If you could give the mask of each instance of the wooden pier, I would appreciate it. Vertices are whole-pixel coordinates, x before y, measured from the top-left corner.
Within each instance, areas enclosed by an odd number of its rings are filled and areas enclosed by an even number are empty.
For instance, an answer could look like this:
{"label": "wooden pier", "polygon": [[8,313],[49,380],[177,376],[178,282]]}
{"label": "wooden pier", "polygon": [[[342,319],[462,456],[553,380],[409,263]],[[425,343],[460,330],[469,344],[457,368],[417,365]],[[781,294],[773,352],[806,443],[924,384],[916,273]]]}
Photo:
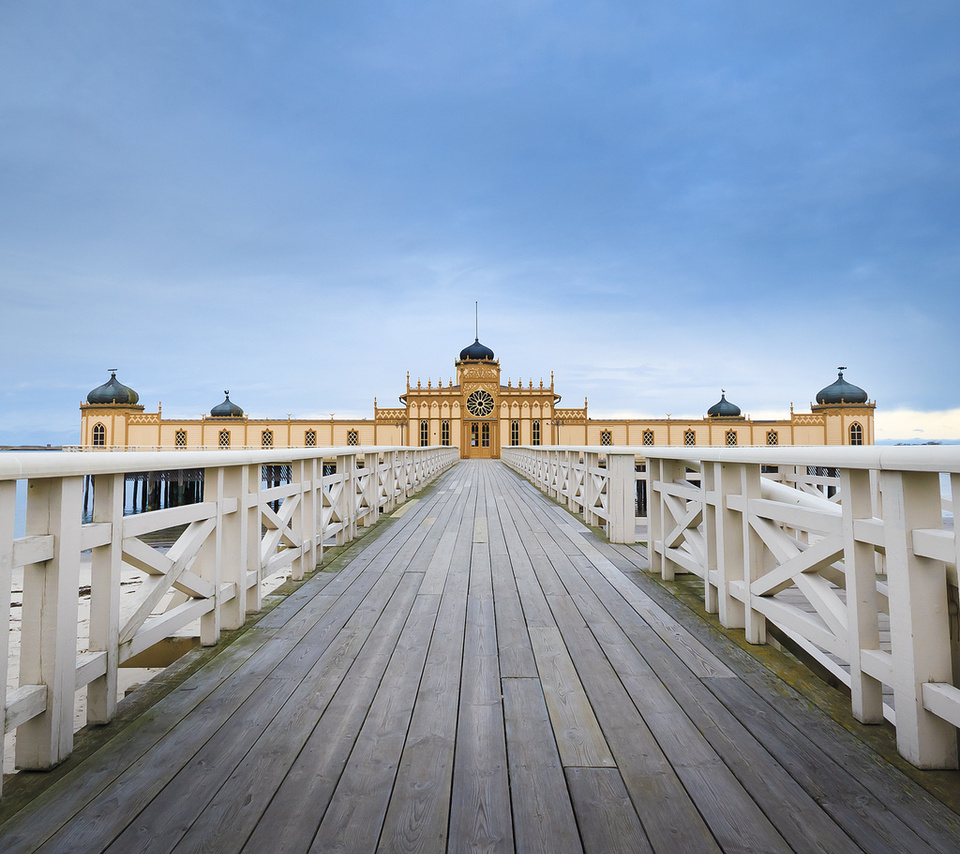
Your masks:
{"label": "wooden pier", "polygon": [[[69,770],[0,827],[0,852],[146,852],[565,852],[955,852],[960,850],[960,816],[916,781],[916,774],[935,773],[938,786],[960,793],[959,772],[902,772],[857,736],[857,727],[840,725],[683,606],[664,608],[662,589],[636,571],[647,563],[642,548],[610,545],[496,461],[465,461],[448,470],[427,493],[403,506],[358,545],[356,556],[337,571],[317,574],[150,709]],[[24,779],[6,784],[11,801]]]}

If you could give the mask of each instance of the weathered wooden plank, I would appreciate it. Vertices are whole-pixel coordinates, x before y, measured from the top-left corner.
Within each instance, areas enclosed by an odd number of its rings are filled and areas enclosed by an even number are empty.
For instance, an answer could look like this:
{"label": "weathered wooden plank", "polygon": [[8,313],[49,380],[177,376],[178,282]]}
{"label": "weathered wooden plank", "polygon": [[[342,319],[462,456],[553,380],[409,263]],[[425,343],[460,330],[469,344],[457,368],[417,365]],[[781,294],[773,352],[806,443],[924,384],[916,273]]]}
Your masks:
{"label": "weathered wooden plank", "polygon": [[[712,695],[694,675],[671,653],[621,600],[613,590],[584,582],[574,595],[618,675],[674,767],[709,765],[718,754],[796,851],[853,851],[857,848],[811,797],[807,794]],[[712,826],[728,832],[731,822],[724,816],[728,803],[708,802],[706,808],[698,802]],[[621,625],[606,620],[603,612],[594,612],[584,592],[597,590]],[[704,697],[715,700],[706,710],[701,703]],[[685,783],[689,782],[682,769],[677,771]],[[703,785],[695,775],[691,781]],[[636,648],[630,640],[641,641]],[[643,656],[652,659],[653,668]]]}
{"label": "weathered wooden plank", "polygon": [[315,837],[311,852],[373,851],[378,841],[404,744],[440,601],[439,595],[421,595],[417,597],[347,763]]}
{"label": "weathered wooden plank", "polygon": [[404,575],[397,592],[320,718],[242,850],[247,851],[306,851],[311,844],[335,789],[397,642],[415,596],[418,579],[412,575]]}
{"label": "weathered wooden plank", "polygon": [[583,851],[561,763],[539,679],[503,679],[503,694],[512,801],[517,851],[553,854]]}
{"label": "weathered wooden plank", "polygon": [[492,555],[492,573],[495,613],[500,662],[501,677],[537,677],[538,674],[529,635],[510,560],[509,555]]}
{"label": "weathered wooden plank", "polygon": [[609,854],[613,852],[630,852],[634,854],[652,854],[653,850],[648,840],[619,773],[618,769],[569,767],[565,771],[570,794],[580,831],[584,851],[588,854]]}
{"label": "weathered wooden plank", "polygon": [[[796,729],[821,752],[828,780],[834,763],[839,764],[882,805],[882,810],[897,816],[938,851],[950,851],[960,833],[960,817],[872,750],[864,748],[864,744],[852,733],[840,726],[818,707],[819,697],[807,700],[767,667],[742,651],[703,621],[689,623],[705,642],[715,643],[719,649],[727,650],[728,659],[743,682],[768,704],[775,718]],[[650,594],[660,597],[662,606],[673,608],[679,618],[688,611],[685,606],[659,589],[656,584],[641,578],[637,581],[648,586]],[[784,768],[798,782],[804,778],[795,773],[791,763],[783,762]],[[702,685],[714,689],[723,685],[723,680],[704,680]],[[853,825],[844,824],[859,844],[864,844]],[[683,689],[670,681],[667,686],[680,697]],[[707,717],[720,715],[705,704]],[[822,804],[835,821],[828,800]],[[869,812],[865,811],[859,820],[870,821]],[[816,788],[807,796],[820,797]]]}
{"label": "weathered wooden plank", "polygon": [[949,840],[944,839],[942,831],[937,835],[940,839],[926,840],[919,837],[914,828],[889,811],[872,792],[829,755],[831,741],[815,745],[789,721],[772,711],[769,705],[739,680],[716,680],[710,682],[710,687],[739,720],[751,731],[803,787],[863,849],[871,852],[904,851],[917,852],[950,851],[949,845],[956,846],[957,837],[952,834]]}
{"label": "weathered wooden plank", "polygon": [[480,850],[494,852],[510,852],[514,850],[503,714],[492,596],[476,596],[471,578],[471,594],[468,602],[456,751],[448,846],[448,852],[470,852]]}
{"label": "weathered wooden plank", "polygon": [[590,703],[558,628],[530,627],[530,634],[541,683],[564,766],[587,766],[600,767],[613,766],[614,762]]}
{"label": "weathered wooden plank", "polygon": [[454,528],[443,532],[437,548],[430,560],[419,591],[424,594],[442,594],[453,553],[458,531]]}
{"label": "weathered wooden plank", "polygon": [[[252,728],[242,731],[250,740],[237,739],[232,719],[225,737],[234,739],[240,756],[230,765],[227,751],[215,758],[209,755],[210,742],[197,756],[205,765],[196,792],[190,792],[191,782],[182,772],[169,788],[181,802],[170,810],[180,818],[196,811],[197,817],[179,845],[180,850],[195,850],[202,840],[215,834],[224,849],[233,844],[238,850],[299,752],[386,607],[393,589],[382,583],[379,592],[379,609],[368,607],[356,610],[330,642],[318,633],[305,639],[301,656],[310,670],[300,678],[289,668],[297,661],[290,655],[270,678],[282,677],[294,680],[294,690],[272,719],[268,730],[254,742]],[[410,580],[408,597],[415,591],[415,581]],[[147,824],[143,814],[137,823],[138,827]],[[151,806],[151,810],[163,799],[159,798]],[[156,837],[169,831],[161,829]]]}
{"label": "weathered wooden plank", "polygon": [[[423,676],[415,703],[411,722],[377,851],[401,854],[440,852],[446,849],[454,761],[469,568],[465,562],[454,560],[446,581]],[[469,546],[464,536],[460,547]]]}

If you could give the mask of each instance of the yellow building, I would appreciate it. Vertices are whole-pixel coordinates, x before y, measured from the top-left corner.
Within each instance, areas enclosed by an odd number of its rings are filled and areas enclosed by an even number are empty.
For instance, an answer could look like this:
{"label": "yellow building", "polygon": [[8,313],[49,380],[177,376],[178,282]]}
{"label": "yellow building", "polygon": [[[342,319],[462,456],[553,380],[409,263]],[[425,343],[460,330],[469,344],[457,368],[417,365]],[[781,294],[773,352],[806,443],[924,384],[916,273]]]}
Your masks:
{"label": "yellow building", "polygon": [[145,412],[136,392],[118,381],[114,370],[108,382],[91,391],[81,409],[81,447],[152,448],[332,447],[350,446],[445,445],[458,447],[462,458],[498,458],[504,445],[841,445],[874,443],[874,406],[864,390],[845,381],[842,367],[837,380],[819,392],[810,413],[795,413],[791,404],[789,418],[778,420],[748,420],[723,394],[702,419],[593,419],[588,416],[586,399],[582,408],[559,408],[560,395],[555,392],[552,373],[549,384],[502,384],[499,363],[491,349],[477,341],[462,350],[455,364],[456,378],[447,385],[407,381],[400,407],[380,408],[375,401],[373,419],[252,419],[226,395],[225,400],[212,408],[210,414],[197,419],[164,419],[159,405],[157,412]]}

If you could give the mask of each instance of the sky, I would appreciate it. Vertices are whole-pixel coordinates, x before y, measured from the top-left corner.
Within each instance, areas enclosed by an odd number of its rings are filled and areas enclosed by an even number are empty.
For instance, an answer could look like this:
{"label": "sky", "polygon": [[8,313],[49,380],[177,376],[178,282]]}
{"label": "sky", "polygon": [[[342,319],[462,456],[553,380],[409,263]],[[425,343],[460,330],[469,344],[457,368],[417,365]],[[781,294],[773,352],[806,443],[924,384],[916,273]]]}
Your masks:
{"label": "sky", "polygon": [[960,5],[953,0],[916,2],[553,0],[324,0],[89,0],[0,2],[0,444],[76,442],[81,400],[115,368],[149,411],[197,418],[223,399],[223,389],[253,417],[372,416],[373,401],[394,406],[410,378],[449,382],[459,350],[474,340],[477,301],[480,340],[495,350],[504,378],[555,379],[562,406],[588,403],[591,415],[701,417],[721,392],[753,417],[786,417],[791,403],[802,412],[842,366],[876,403],[880,439],[960,439],[960,380],[956,345],[960,300]]}

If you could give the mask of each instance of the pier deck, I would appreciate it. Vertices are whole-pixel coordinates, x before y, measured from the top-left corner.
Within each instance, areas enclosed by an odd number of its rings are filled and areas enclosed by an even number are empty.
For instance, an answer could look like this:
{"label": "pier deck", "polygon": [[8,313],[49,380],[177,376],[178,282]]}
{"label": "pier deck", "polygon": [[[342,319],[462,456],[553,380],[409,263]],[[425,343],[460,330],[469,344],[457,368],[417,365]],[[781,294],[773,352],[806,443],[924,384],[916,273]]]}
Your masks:
{"label": "pier deck", "polygon": [[449,851],[586,852],[956,852],[960,817],[771,674],[729,643],[706,644],[684,623],[697,617],[672,615],[657,603],[652,582],[629,573],[644,563],[640,549],[609,545],[496,461],[460,462],[420,499],[406,504],[337,574],[319,573],[157,704],[0,827],[1,851],[164,852]]}

